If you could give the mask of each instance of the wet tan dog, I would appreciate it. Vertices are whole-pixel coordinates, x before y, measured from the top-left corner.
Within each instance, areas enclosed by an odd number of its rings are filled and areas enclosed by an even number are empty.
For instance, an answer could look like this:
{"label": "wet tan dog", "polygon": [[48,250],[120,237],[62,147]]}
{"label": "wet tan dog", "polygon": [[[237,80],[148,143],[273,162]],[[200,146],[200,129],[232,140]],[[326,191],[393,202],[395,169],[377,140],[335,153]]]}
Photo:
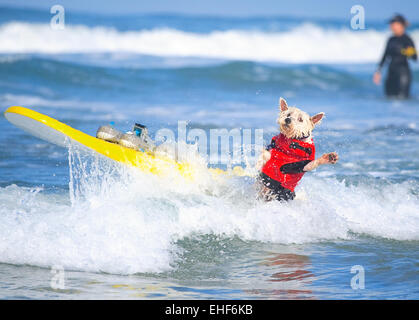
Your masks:
{"label": "wet tan dog", "polygon": [[281,97],[279,102],[280,113],[277,122],[279,124],[281,133],[273,138],[271,143],[267,148],[263,150],[257,165],[261,172],[258,179],[261,185],[260,192],[260,196],[266,200],[290,200],[295,198],[294,189],[305,172],[314,170],[319,166],[325,164],[335,164],[339,158],[336,152],[326,153],[319,158],[315,159],[315,149],[312,136],[312,132],[316,125],[320,124],[324,116],[324,113],[320,113],[311,117],[305,112],[295,107],[288,107],[287,102]]}

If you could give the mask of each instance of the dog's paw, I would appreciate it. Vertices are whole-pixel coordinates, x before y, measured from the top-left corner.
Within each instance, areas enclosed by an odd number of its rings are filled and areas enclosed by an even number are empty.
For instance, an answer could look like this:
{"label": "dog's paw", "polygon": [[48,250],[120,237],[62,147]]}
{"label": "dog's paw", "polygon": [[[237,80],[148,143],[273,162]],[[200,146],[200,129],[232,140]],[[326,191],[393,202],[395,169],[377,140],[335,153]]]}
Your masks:
{"label": "dog's paw", "polygon": [[325,154],[322,156],[327,162],[325,163],[336,164],[339,159],[339,157],[337,153],[335,152],[331,152],[331,153]]}

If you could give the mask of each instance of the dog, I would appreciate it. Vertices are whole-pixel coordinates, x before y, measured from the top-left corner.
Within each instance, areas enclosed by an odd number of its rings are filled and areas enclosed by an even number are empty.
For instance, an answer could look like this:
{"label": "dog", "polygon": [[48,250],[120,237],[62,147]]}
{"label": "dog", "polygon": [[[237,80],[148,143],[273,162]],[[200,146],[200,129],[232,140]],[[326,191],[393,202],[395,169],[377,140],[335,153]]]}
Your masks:
{"label": "dog", "polygon": [[315,147],[312,136],[312,132],[315,127],[320,124],[325,114],[322,112],[311,117],[305,112],[295,107],[288,107],[286,100],[280,97],[279,104],[279,116],[277,120],[280,130],[280,134],[273,137],[271,143],[262,152],[257,163],[257,168],[261,171],[258,177],[259,191],[259,198],[268,201],[274,200],[285,201],[292,200],[296,197],[294,190],[298,183],[301,179],[305,172],[311,171],[324,164],[335,164],[339,159],[338,154],[334,152],[324,154],[319,158],[315,160]]}

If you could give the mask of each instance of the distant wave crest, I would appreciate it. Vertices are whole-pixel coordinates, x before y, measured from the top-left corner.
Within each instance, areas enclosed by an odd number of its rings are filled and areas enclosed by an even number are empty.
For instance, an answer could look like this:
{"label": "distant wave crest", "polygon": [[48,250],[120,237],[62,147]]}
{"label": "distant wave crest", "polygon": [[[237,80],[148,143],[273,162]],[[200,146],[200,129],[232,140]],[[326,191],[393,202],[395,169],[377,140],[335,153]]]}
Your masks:
{"label": "distant wave crest", "polygon": [[[271,32],[240,30],[216,31],[205,34],[201,34],[171,29],[157,29],[133,31],[120,31],[107,27],[89,27],[82,25],[67,25],[64,30],[52,30],[49,25],[43,24],[15,22],[10,22],[0,26],[0,53],[86,53],[109,52],[126,52],[159,56],[197,57],[259,61],[273,61],[289,63],[358,63],[373,62],[378,61],[389,33],[375,30],[355,31],[348,29],[326,29],[314,24],[303,24],[291,30],[283,32]],[[419,43],[419,30],[411,32],[415,42]]]}

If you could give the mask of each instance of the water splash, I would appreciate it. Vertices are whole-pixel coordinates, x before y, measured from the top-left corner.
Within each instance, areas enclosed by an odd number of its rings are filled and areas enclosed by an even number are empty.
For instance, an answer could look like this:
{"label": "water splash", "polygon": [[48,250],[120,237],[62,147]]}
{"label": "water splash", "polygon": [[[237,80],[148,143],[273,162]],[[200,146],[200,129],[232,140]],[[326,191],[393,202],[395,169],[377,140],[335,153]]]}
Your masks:
{"label": "water splash", "polygon": [[[244,177],[204,179],[198,184],[188,184],[174,176],[164,179],[151,174],[117,164],[102,157],[85,154],[72,147],[69,152],[70,179],[70,193],[50,194],[39,188],[24,188],[13,185],[0,189],[0,262],[16,264],[28,264],[46,267],[61,265],[67,269],[124,274],[143,272],[157,273],[176,268],[176,262],[182,250],[177,241],[198,235],[214,235],[220,239],[238,238],[244,241],[255,241],[279,243],[308,243],[341,239],[350,239],[358,234],[401,240],[419,240],[419,199],[414,182],[409,181],[399,184],[365,181],[359,181],[356,185],[344,181],[307,174],[299,188],[300,199],[289,203],[266,203],[256,200],[252,179]],[[208,177],[207,169],[202,168],[202,177]]]}

